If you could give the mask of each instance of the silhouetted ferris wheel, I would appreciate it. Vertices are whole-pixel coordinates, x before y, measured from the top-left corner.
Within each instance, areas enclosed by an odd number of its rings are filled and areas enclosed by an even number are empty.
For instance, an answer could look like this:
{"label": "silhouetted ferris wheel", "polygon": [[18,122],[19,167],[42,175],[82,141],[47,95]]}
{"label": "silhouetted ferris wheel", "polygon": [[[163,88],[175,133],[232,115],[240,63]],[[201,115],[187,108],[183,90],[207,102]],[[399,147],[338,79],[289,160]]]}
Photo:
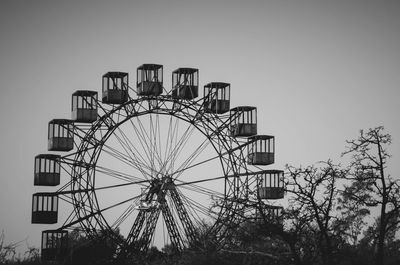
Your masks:
{"label": "silhouetted ferris wheel", "polygon": [[203,96],[199,97],[199,71],[192,68],[180,68],[172,72],[172,89],[167,91],[163,85],[163,65],[145,64],[137,68],[136,88],[129,87],[128,72],[108,72],[102,76],[102,96],[100,101],[96,91],[79,90],[72,94],[72,119],[54,119],[48,123],[48,150],[55,152],[35,156],[34,186],[60,186],[56,191],[34,193],[32,203],[32,223],[55,224],[62,220],[56,227],[42,232],[42,259],[47,260],[57,259],[66,254],[68,233],[72,229],[78,229],[90,237],[106,235],[117,242],[122,251],[146,251],[152,245],[170,244],[178,251],[195,245],[199,238],[199,228],[205,223],[209,224],[213,240],[222,245],[231,223],[245,215],[247,210],[243,203],[253,196],[263,199],[278,199],[283,197],[283,171],[263,170],[259,166],[274,164],[274,136],[257,135],[257,111],[255,107],[245,106],[230,108],[230,83],[212,82],[204,85]]}

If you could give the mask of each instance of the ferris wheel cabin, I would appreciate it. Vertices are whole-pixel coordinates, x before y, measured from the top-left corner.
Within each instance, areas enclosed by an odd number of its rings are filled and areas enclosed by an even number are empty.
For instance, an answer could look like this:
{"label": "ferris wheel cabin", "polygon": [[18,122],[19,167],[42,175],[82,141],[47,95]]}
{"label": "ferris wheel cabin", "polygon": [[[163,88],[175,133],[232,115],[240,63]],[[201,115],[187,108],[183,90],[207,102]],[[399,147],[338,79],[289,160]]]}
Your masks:
{"label": "ferris wheel cabin", "polygon": [[34,193],[32,199],[32,217],[31,222],[34,224],[52,224],[57,223],[58,215],[58,195],[54,193]]}
{"label": "ferris wheel cabin", "polygon": [[265,204],[263,204],[259,206],[261,207],[256,209],[256,220],[262,221],[264,223],[274,224],[280,226],[278,227],[282,227],[283,223],[283,217],[282,215],[283,211],[283,207],[281,206]]}
{"label": "ferris wheel cabin", "polygon": [[55,261],[60,260],[66,256],[68,248],[68,231],[62,230],[46,230],[42,232],[41,249],[41,257],[42,261]]}
{"label": "ferris wheel cabin", "polygon": [[60,165],[59,161],[60,157],[59,155],[47,154],[40,154],[35,157],[34,173],[35,171],[34,178],[34,186],[56,186],[60,184]]}
{"label": "ferris wheel cabin", "polygon": [[48,123],[48,151],[69,151],[73,149],[74,141],[73,127],[74,127],[73,121],[64,119],[54,119]]}
{"label": "ferris wheel cabin", "polygon": [[156,64],[144,64],[137,68],[137,96],[157,96],[162,94],[163,88],[163,66]]}
{"label": "ferris wheel cabin", "polygon": [[284,172],[281,170],[266,170],[261,173],[257,175],[258,190],[258,197],[261,199],[269,199],[273,200],[278,199],[282,199],[284,196]]}
{"label": "ferris wheel cabin", "polygon": [[109,72],[104,74],[102,78],[102,102],[108,104],[122,104],[128,100],[128,73],[122,72]]}
{"label": "ferris wheel cabin", "polygon": [[231,136],[236,137],[247,137],[252,136],[257,134],[257,111],[256,107],[246,106],[239,106],[241,107],[236,107],[230,110],[230,114],[231,120],[230,126]]}
{"label": "ferris wheel cabin", "polygon": [[76,122],[91,123],[97,120],[97,107],[98,93],[95,91],[80,90],[72,93],[72,120]]}
{"label": "ferris wheel cabin", "polygon": [[275,143],[274,136],[264,135],[257,135],[248,138],[248,150],[247,163],[250,165],[269,165],[274,163],[275,147]]}
{"label": "ferris wheel cabin", "polygon": [[172,96],[173,98],[189,100],[198,97],[199,70],[198,69],[190,68],[179,68],[172,72]]}
{"label": "ferris wheel cabin", "polygon": [[210,113],[222,114],[228,112],[230,108],[230,84],[221,82],[212,82],[204,85],[204,99],[205,97],[204,104],[205,112]]}

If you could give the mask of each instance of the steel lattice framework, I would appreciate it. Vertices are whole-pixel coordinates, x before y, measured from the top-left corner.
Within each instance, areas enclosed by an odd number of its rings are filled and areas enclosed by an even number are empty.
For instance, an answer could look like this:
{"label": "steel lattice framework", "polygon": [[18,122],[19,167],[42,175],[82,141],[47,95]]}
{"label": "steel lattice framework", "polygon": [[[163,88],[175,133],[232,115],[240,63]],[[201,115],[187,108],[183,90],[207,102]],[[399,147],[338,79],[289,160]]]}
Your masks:
{"label": "steel lattice framework", "polygon": [[[163,88],[157,94],[142,95],[134,98],[127,94],[125,100],[119,104],[105,103],[95,98],[96,114],[92,122],[60,122],[61,126],[73,135],[74,150],[66,154],[57,156],[41,155],[43,158],[56,160],[62,171],[69,175],[57,191],[47,196],[60,199],[64,208],[58,215],[65,220],[55,231],[65,231],[71,229],[78,229],[91,237],[106,235],[114,240],[118,245],[121,253],[144,252],[155,242],[164,240],[164,244],[171,244],[178,252],[189,247],[195,247],[200,239],[199,230],[206,222],[213,242],[222,247],[229,239],[230,228],[246,215],[248,202],[253,198],[256,202],[258,181],[256,176],[261,172],[255,163],[249,167],[247,148],[256,141],[239,134],[241,128],[233,130],[232,122],[242,119],[243,111],[255,111],[254,107],[234,108],[235,112],[210,111],[210,98],[215,99],[218,95],[209,94],[201,98],[179,98],[176,94]],[[204,87],[208,89],[226,87],[227,83],[211,83]],[[95,92],[87,91],[83,94],[91,96]],[[128,87],[131,92],[138,93],[135,89]],[[46,219],[43,223],[55,223]]]}

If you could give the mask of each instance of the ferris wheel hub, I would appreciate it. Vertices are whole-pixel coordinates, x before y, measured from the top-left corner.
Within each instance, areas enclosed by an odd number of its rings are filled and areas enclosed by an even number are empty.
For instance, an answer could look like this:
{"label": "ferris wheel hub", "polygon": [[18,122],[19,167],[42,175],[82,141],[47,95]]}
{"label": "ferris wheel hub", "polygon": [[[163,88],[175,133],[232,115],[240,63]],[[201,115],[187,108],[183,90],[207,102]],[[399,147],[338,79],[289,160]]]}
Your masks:
{"label": "ferris wheel hub", "polygon": [[163,200],[167,191],[170,190],[175,189],[175,185],[170,175],[165,175],[163,176],[154,178],[151,182],[150,185],[149,189],[145,197],[144,201],[149,202],[150,202],[154,200],[160,201],[159,202]]}

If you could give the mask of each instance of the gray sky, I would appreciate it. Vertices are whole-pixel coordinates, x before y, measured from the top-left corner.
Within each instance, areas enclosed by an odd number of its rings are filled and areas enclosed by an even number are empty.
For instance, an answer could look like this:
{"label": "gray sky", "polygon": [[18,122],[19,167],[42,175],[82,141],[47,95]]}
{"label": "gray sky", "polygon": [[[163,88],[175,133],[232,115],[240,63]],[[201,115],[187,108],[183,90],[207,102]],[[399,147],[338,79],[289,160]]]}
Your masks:
{"label": "gray sky", "polygon": [[133,85],[136,67],[144,63],[164,64],[165,87],[171,88],[170,72],[180,67],[194,67],[200,70],[200,86],[212,81],[231,82],[231,106],[253,105],[258,108],[258,133],[276,135],[276,168],[282,168],[284,164],[306,165],[333,157],[338,162],[346,140],[357,137],[359,129],[383,125],[393,137],[391,171],[398,174],[400,153],[399,94],[397,86],[400,82],[400,4],[396,1],[214,1],[4,1],[0,2],[0,120],[1,128],[0,229],[5,231],[6,240],[14,242],[28,238],[28,243],[39,247],[40,232],[49,226],[30,225],[31,195],[40,189],[33,187],[33,164],[35,155],[47,152],[47,122],[54,118],[69,118],[71,95],[76,89],[101,90],[101,75],[108,71],[128,71]]}

